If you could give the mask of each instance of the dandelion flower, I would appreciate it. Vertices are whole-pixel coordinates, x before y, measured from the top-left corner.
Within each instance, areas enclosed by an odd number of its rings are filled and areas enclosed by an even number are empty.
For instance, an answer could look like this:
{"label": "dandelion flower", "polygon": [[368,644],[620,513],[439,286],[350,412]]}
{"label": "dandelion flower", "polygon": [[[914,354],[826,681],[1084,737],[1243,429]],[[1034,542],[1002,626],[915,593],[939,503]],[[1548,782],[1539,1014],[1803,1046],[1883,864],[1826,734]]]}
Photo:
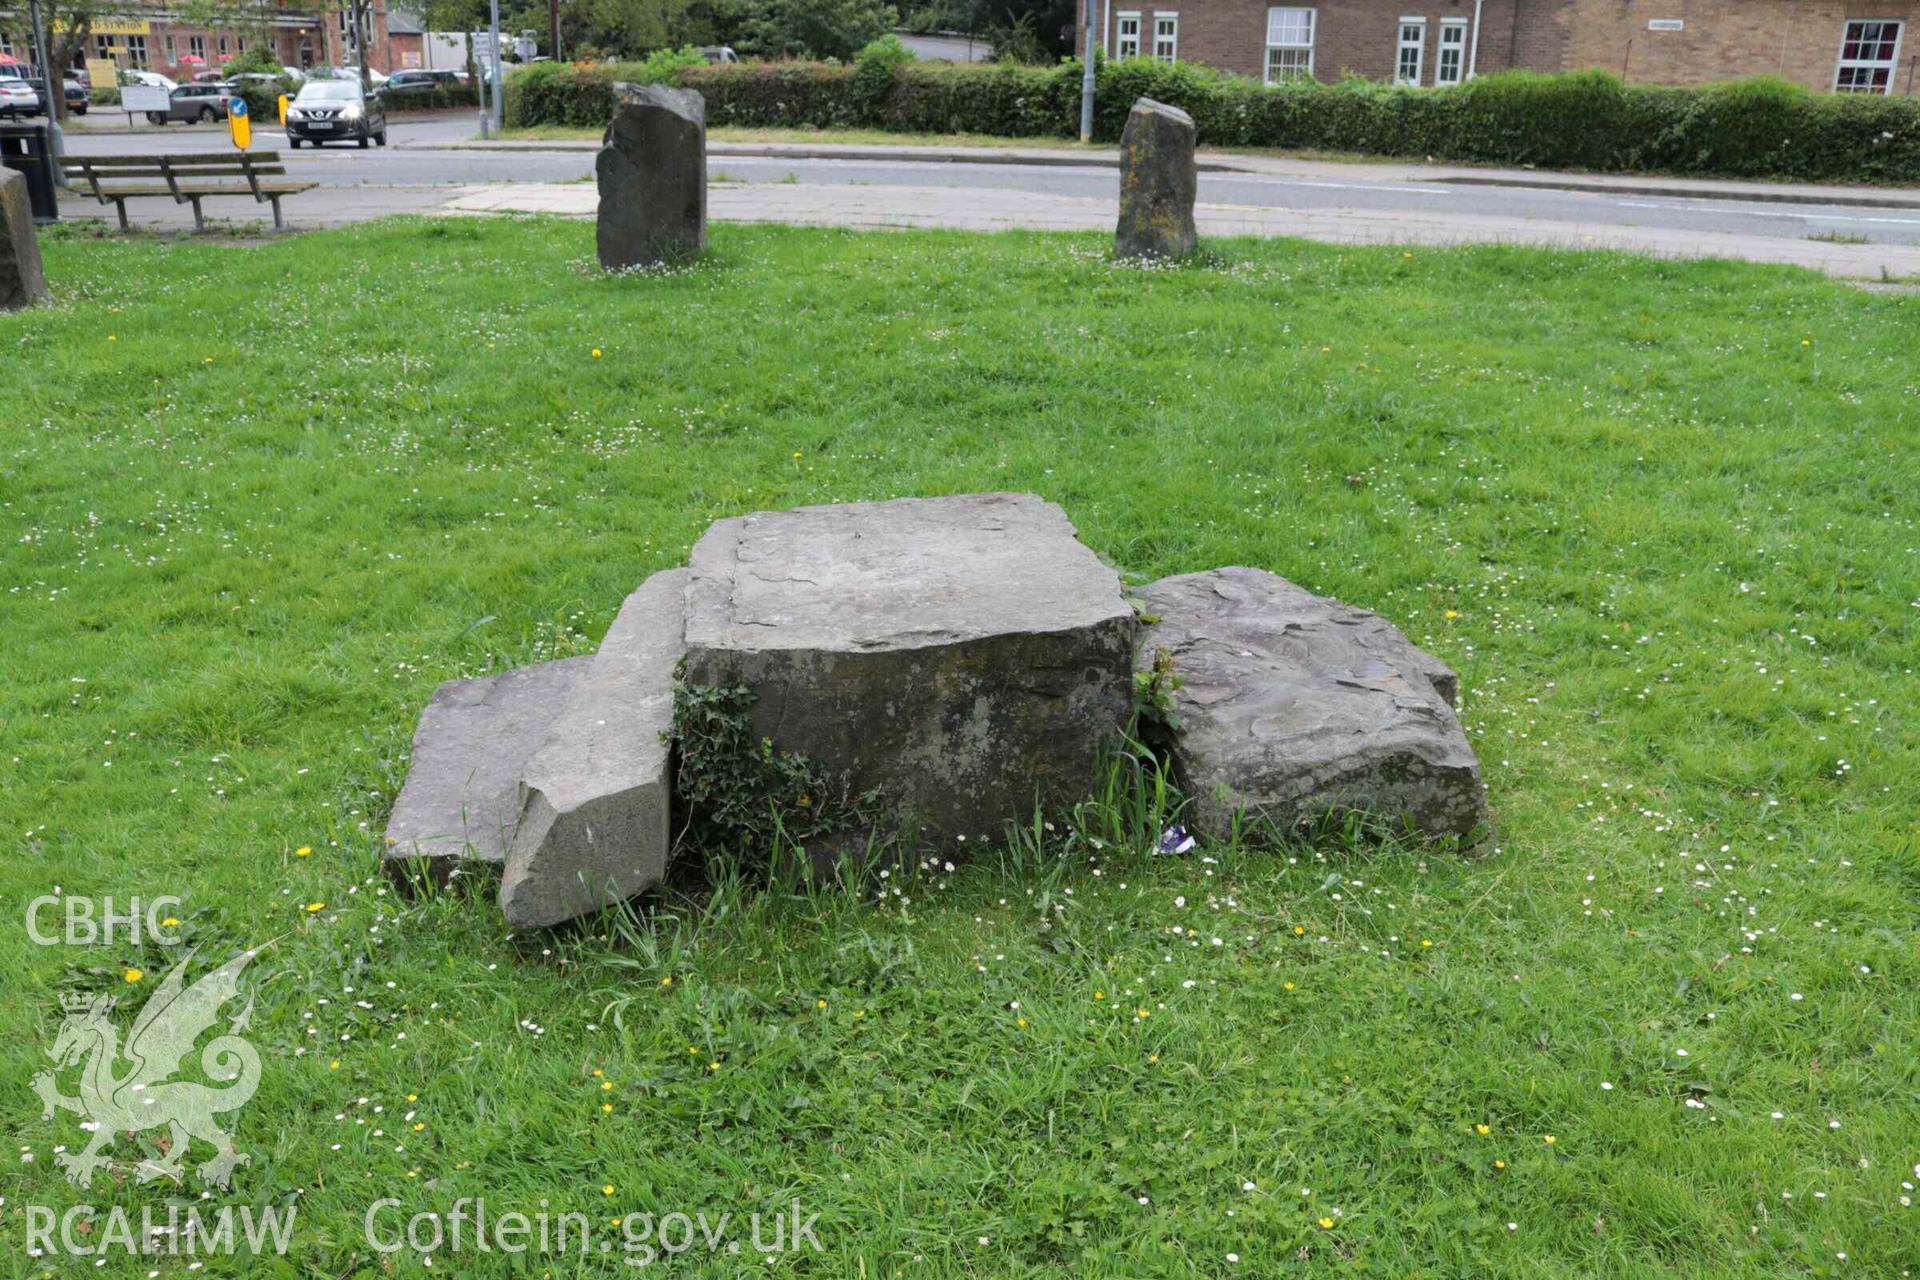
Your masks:
{"label": "dandelion flower", "polygon": [[303,858],[311,856],[313,851],[310,846],[299,846],[295,851],[295,856]]}
{"label": "dandelion flower", "polygon": [[123,971],[123,980],[129,984],[138,982],[142,980],[144,976],[144,972],[137,968],[128,968]]}
{"label": "dandelion flower", "polygon": [[1319,1226],[1324,1229],[1332,1229],[1334,1225],[1334,1219],[1327,1216],[1322,1216],[1318,1221]]}
{"label": "dandelion flower", "polygon": [[325,909],[326,904],[317,900],[306,905],[305,910],[310,913],[316,913]]}

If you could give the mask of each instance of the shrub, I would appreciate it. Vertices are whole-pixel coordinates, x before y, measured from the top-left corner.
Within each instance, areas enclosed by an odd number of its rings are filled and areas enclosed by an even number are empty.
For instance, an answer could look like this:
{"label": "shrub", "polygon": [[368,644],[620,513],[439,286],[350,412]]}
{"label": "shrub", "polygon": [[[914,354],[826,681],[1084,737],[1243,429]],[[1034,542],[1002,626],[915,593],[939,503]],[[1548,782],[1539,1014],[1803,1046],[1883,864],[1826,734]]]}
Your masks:
{"label": "shrub", "polygon": [[855,59],[854,89],[870,111],[879,112],[893,83],[895,69],[915,60],[915,55],[891,32],[870,42],[861,49]]}
{"label": "shrub", "polygon": [[[1814,94],[1777,79],[1759,78],[1690,89],[1629,85],[1599,70],[1560,75],[1505,71],[1446,89],[1416,89],[1350,79],[1332,85],[1300,80],[1271,86],[1193,65],[1133,59],[1099,64],[1095,137],[1117,139],[1133,100],[1144,95],[1189,111],[1203,145],[1324,150],[1597,171],[1640,170],[1806,180],[1920,182],[1920,101],[1886,96]],[[1070,58],[1053,67],[924,65],[892,52],[890,38],[869,44],[853,67],[805,62],[678,66],[672,80],[705,95],[710,125],[861,127],[911,132],[1070,137],[1077,131],[1081,64]],[[614,79],[637,79],[633,68],[564,68],[543,65],[516,73],[508,82],[508,123],[603,126],[612,114]]]}

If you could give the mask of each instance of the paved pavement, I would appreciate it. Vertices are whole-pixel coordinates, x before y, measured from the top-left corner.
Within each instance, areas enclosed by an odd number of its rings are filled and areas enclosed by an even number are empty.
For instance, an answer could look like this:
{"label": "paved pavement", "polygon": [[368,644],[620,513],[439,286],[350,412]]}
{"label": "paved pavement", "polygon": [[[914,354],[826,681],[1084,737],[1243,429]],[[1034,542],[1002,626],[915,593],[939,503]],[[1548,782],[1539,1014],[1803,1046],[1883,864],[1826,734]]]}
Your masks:
{"label": "paved pavement", "polygon": [[[1199,221],[1205,234],[1290,235],[1343,243],[1446,244],[1488,242],[1613,249],[1673,257],[1723,256],[1796,264],[1855,278],[1920,277],[1920,189],[1888,190],[1529,172],[1396,163],[1345,164],[1210,154],[1200,181]],[[711,211],[715,219],[877,227],[1102,229],[1114,219],[1117,182],[1111,152],[1047,147],[999,149],[716,143],[710,147]],[[322,185],[285,203],[292,226],[334,224],[395,212],[593,214],[592,143],[474,143],[471,113],[394,122],[391,147],[287,151],[278,129],[256,129],[256,149],[280,148],[291,176]],[[229,151],[224,128],[140,127],[130,132],[73,131],[71,153]],[[190,226],[188,209],[149,199],[129,206],[137,225]],[[266,213],[243,200],[209,202],[211,215],[252,222]],[[70,215],[111,215],[90,202],[68,202]]]}

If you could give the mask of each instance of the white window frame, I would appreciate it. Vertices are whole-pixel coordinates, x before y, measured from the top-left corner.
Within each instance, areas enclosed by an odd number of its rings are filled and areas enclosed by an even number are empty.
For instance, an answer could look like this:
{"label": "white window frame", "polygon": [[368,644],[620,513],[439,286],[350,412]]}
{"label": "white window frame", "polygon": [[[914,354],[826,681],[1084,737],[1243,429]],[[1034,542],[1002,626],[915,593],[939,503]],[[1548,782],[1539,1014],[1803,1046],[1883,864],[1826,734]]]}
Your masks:
{"label": "white window frame", "polygon": [[189,56],[199,57],[204,61],[206,57],[206,37],[202,35],[188,36],[188,44]]}
{"label": "white window frame", "polygon": [[[1877,93],[1889,96],[1893,91],[1900,61],[1901,49],[1905,34],[1905,21],[1897,18],[1848,18],[1843,23],[1842,39],[1834,79],[1834,92]],[[1893,50],[1889,59],[1846,59],[1845,52],[1851,27],[1856,26],[1890,26],[1894,28]],[[1843,86],[1841,82],[1848,69],[1885,70],[1886,85],[1882,88]]]}
{"label": "white window frame", "polygon": [[[1141,56],[1142,46],[1143,16],[1139,10],[1118,12],[1115,16],[1114,56],[1116,60]],[[1130,22],[1132,29],[1129,34],[1127,27]]]}
{"label": "white window frame", "polygon": [[1172,65],[1178,60],[1178,39],[1179,17],[1177,12],[1157,12],[1153,20],[1153,59]]}
{"label": "white window frame", "polygon": [[[1467,52],[1468,20],[1462,19],[1442,19],[1436,57],[1434,82],[1436,87],[1455,85],[1464,82]],[[1453,54],[1453,64],[1449,66],[1448,55]]]}
{"label": "white window frame", "polygon": [[[1427,23],[1425,17],[1403,17],[1398,20],[1393,83],[1419,88],[1423,77]],[[1406,66],[1409,51],[1412,55],[1412,69],[1409,77]]]}
{"label": "white window frame", "polygon": [[[1290,54],[1305,53],[1304,66],[1292,66],[1280,79],[1301,78],[1312,79],[1314,75],[1315,47],[1317,39],[1317,8],[1309,6],[1270,6],[1267,11],[1267,21],[1263,81],[1268,84],[1275,83],[1275,53]],[[1305,41],[1294,40],[1276,40],[1276,18],[1282,15],[1305,15]]]}

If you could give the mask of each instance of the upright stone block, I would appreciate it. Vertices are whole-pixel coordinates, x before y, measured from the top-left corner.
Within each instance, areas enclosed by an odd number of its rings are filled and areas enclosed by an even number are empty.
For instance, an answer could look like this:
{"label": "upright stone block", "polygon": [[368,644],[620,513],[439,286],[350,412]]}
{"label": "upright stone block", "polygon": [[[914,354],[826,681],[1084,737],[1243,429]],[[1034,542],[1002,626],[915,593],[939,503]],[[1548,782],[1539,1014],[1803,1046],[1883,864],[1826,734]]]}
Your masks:
{"label": "upright stone block", "polygon": [[628,898],[662,882],[670,847],[670,748],[665,736],[671,727],[674,669],[683,652],[686,570],[653,574],[626,602],[523,775],[518,816],[498,899],[509,924],[524,927],[549,926]]}
{"label": "upright stone block", "polygon": [[1195,158],[1195,126],[1186,111],[1142,97],[1132,107],[1121,139],[1119,216],[1115,246],[1115,256],[1174,260],[1190,255],[1198,245],[1193,213],[1197,189]]}
{"label": "upright stone block", "polygon": [[1452,672],[1376,614],[1312,594],[1274,575],[1250,568],[1228,568],[1162,579],[1143,590],[1143,609],[1157,620],[1141,631],[1138,665],[1151,668],[1157,649],[1168,649],[1182,684],[1175,696],[1177,722],[1170,741],[1175,769],[1190,798],[1190,826],[1217,837],[1227,835],[1237,810],[1266,817],[1284,830],[1334,812],[1361,811],[1404,821],[1423,836],[1468,836],[1486,820],[1480,768],[1451,705],[1458,685]]}
{"label": "upright stone block", "polygon": [[496,676],[446,682],[437,688],[414,734],[410,770],[386,827],[386,856],[395,859],[425,858],[441,876],[465,858],[492,864],[503,863],[518,820],[520,782],[526,762],[543,741],[592,659],[573,658],[515,669]]}
{"label": "upright stone block", "polygon": [[980,494],[808,508],[717,521],[693,548],[687,598],[685,681],[691,685],[745,685],[755,691],[754,728],[781,749],[800,752],[850,781],[856,793],[880,789],[883,835],[906,835],[933,847],[962,835],[1000,838],[1007,823],[1031,819],[1037,799],[1080,800],[1092,791],[1099,752],[1124,726],[1131,703],[1130,674],[1135,621],[1116,574],[1080,542],[1061,508],[1028,494]]}
{"label": "upright stone block", "polygon": [[596,162],[598,188],[597,249],[602,268],[617,270],[691,258],[706,249],[706,194],[704,98],[697,92],[659,85],[616,84],[617,104]]}
{"label": "upright stone block", "polygon": [[47,300],[49,293],[37,240],[26,176],[10,168],[0,167],[0,309],[19,309]]}

